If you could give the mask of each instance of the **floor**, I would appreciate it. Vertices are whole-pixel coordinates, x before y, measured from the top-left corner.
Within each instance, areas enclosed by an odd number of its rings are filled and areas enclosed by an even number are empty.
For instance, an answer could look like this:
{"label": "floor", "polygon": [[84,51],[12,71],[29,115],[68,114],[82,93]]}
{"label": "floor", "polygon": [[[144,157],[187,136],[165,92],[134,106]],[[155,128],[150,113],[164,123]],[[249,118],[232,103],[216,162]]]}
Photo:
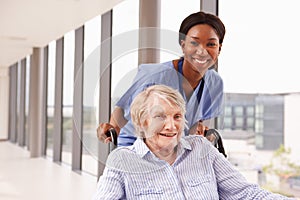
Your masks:
{"label": "floor", "polygon": [[0,141],[0,200],[39,200],[41,199],[46,200],[50,199],[63,200],[69,199],[76,200],[86,200],[91,199],[96,189],[96,178],[88,175],[81,175],[72,171],[69,167],[59,165],[45,158],[30,158],[28,151],[17,145],[7,141]]}

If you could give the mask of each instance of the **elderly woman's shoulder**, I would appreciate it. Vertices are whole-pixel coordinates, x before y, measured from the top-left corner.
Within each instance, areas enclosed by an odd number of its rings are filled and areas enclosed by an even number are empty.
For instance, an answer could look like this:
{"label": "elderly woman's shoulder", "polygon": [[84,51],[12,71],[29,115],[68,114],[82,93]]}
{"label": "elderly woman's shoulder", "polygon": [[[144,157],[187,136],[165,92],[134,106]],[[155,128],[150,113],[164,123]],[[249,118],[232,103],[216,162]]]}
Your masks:
{"label": "elderly woman's shoulder", "polygon": [[183,138],[190,143],[201,143],[205,142],[205,138],[203,136],[199,135],[190,135],[183,137]]}
{"label": "elderly woman's shoulder", "polygon": [[119,147],[110,152],[109,157],[107,158],[115,160],[122,159],[122,157],[127,156],[133,154],[135,154],[135,150],[134,150],[133,146],[121,146],[123,147]]}
{"label": "elderly woman's shoulder", "polygon": [[135,154],[130,146],[128,147],[119,147],[110,152],[110,153],[107,158],[106,162],[106,166],[108,167],[119,168],[120,166],[124,161],[125,160],[129,160],[126,158],[131,156],[129,155]]}
{"label": "elderly woman's shoulder", "polygon": [[143,159],[143,155],[138,154],[135,149],[133,145],[128,147],[119,147],[110,153],[106,163],[106,167],[111,170],[117,171],[120,173],[131,173],[135,174],[140,173],[145,173],[145,171],[151,171],[160,170],[159,166],[158,166],[147,161],[147,159]]}
{"label": "elderly woman's shoulder", "polygon": [[183,137],[183,140],[188,143],[191,147],[192,150],[195,150],[200,153],[198,154],[203,156],[205,156],[204,157],[212,151],[214,147],[212,145],[205,137],[198,135],[190,135],[188,136]]}
{"label": "elderly woman's shoulder", "polygon": [[211,146],[211,143],[204,137],[200,135],[188,135],[190,136],[186,136],[182,138],[187,142],[193,147],[194,146],[198,146],[204,147],[208,146],[206,145]]}

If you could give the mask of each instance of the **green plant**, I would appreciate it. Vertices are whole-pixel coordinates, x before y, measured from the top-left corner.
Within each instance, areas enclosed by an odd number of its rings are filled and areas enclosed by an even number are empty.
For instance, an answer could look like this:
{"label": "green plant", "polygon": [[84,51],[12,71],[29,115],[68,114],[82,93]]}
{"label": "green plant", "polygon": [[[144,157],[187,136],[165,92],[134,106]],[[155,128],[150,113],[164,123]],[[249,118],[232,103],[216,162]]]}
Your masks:
{"label": "green plant", "polygon": [[274,174],[280,177],[281,180],[285,180],[292,176],[296,176],[300,175],[300,166],[292,162],[290,158],[291,151],[290,148],[285,148],[282,144],[274,153],[271,160],[270,164],[263,166],[263,172],[271,174]]}

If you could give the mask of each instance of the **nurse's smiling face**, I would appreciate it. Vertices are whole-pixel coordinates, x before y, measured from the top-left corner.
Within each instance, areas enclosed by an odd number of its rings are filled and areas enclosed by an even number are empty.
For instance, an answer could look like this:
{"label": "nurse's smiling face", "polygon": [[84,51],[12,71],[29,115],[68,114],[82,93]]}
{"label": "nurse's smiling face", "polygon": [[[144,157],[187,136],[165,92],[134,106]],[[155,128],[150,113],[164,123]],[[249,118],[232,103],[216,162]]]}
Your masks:
{"label": "nurse's smiling face", "polygon": [[154,93],[148,100],[149,103],[147,109],[148,111],[146,117],[145,122],[143,126],[145,137],[145,142],[152,152],[156,153],[155,152],[163,150],[172,150],[177,146],[180,139],[181,138],[185,123],[184,118],[182,111],[179,106],[162,97],[161,97]]}
{"label": "nurse's smiling face", "polygon": [[185,70],[191,70],[195,72],[204,74],[208,69],[210,67],[216,62],[220,52],[221,46],[222,46],[219,41],[219,38],[214,28],[206,24],[199,24],[192,27],[188,32],[184,40],[181,41],[181,45],[185,60],[186,68]]}

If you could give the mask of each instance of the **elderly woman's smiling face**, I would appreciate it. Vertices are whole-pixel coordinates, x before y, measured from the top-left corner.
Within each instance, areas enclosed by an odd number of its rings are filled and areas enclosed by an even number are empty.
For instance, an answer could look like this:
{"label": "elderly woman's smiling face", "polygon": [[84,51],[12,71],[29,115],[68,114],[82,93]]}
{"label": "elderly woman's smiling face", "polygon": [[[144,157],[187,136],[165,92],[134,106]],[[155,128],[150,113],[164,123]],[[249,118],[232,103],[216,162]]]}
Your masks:
{"label": "elderly woman's smiling face", "polygon": [[145,141],[150,150],[154,152],[156,151],[163,150],[172,149],[176,147],[179,141],[183,131],[185,122],[184,117],[182,111],[179,106],[171,102],[163,97],[156,95],[151,96],[148,100],[148,105],[147,110],[148,110],[143,128],[145,135]]}

